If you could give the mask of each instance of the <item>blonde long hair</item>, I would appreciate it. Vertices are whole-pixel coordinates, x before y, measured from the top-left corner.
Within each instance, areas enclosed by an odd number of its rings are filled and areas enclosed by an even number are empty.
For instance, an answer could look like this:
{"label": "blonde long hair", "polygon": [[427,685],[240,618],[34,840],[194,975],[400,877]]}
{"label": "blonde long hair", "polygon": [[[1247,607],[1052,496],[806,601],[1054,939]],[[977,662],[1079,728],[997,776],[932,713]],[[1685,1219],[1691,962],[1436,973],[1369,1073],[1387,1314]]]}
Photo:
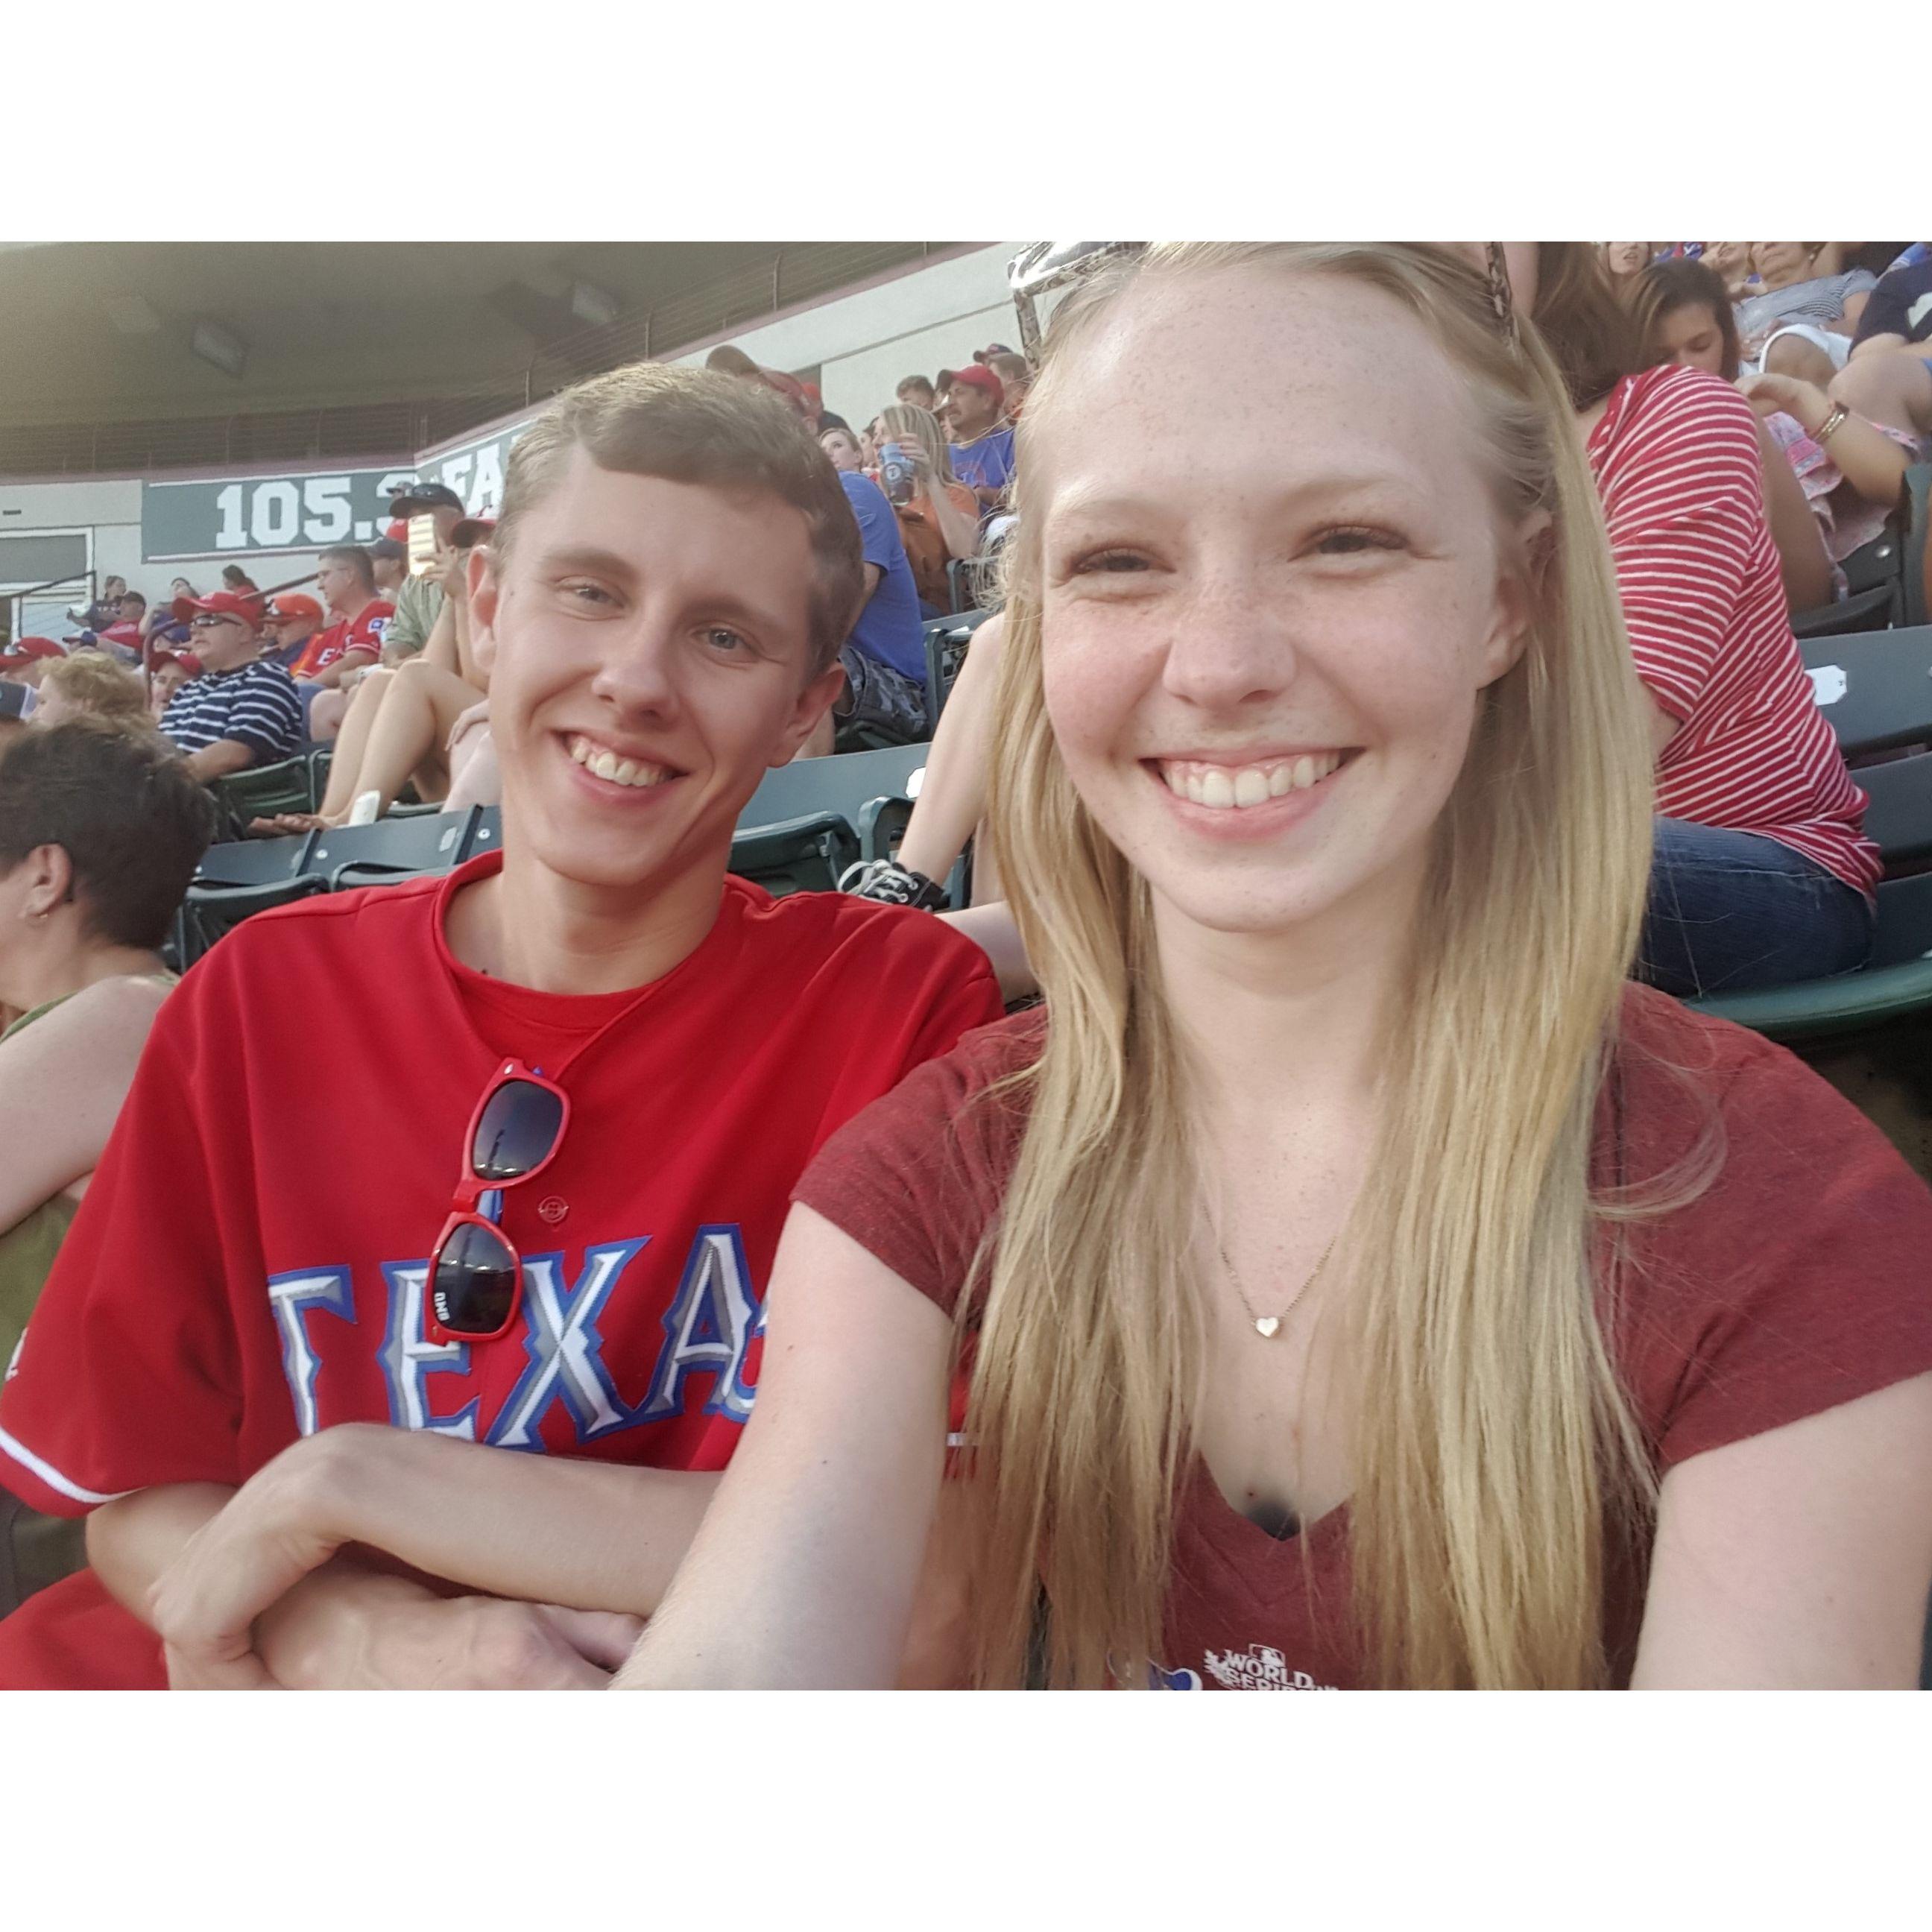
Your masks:
{"label": "blonde long hair", "polygon": [[931,411],[917,405],[896,403],[884,407],[878,419],[886,438],[902,441],[910,439],[921,444],[932,463],[941,486],[956,482],[948,442],[935,416]]}
{"label": "blonde long hair", "polygon": [[975,1268],[975,1354],[968,1430],[981,1456],[980,1681],[1141,1684],[1158,1655],[1178,1482],[1188,1462],[1204,1358],[1204,1300],[1196,1262],[1202,1186],[1186,1070],[1162,988],[1148,890],[1085,809],[1060,758],[1043,702],[1040,591],[1040,444],[1052,437],[1060,374],[1131,285],[1253,266],[1344,278],[1395,298],[1428,329],[1466,379],[1489,445],[1501,524],[1551,516],[1529,582],[1532,617],[1520,660],[1484,694],[1465,766],[1442,817],[1405,987],[1382,1035],[1384,1107],[1364,1189],[1336,1252],[1354,1435],[1351,1560],[1374,1681],[1391,1686],[1581,1687],[1605,1680],[1601,1584],[1609,1538],[1650,1505],[1649,1468],[1599,1320],[1598,1265],[1616,1212],[1590,1192],[1592,1127],[1622,994],[1640,929],[1651,853],[1650,749],[1594,489],[1558,368],[1531,326],[1507,335],[1480,276],[1444,251],[1390,244],[1164,244],[1083,286],[1062,304],[1019,432],[1019,526],[999,679],[990,814],[1000,872],[1051,1013],[1042,1057],[1014,1082],[1030,1113],[1000,1222]]}

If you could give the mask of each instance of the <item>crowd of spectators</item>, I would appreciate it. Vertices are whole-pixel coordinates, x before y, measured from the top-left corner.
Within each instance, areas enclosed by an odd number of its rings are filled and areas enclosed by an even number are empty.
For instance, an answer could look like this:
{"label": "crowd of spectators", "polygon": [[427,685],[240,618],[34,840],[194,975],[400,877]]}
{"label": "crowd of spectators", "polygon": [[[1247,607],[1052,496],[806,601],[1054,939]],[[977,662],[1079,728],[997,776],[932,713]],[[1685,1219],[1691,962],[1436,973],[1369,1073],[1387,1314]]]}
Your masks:
{"label": "crowd of spectators", "polygon": [[[1714,1502],[1677,1478],[1698,1447],[1747,1446],[1784,1421],[1836,1418],[1818,1489],[1876,1439],[1853,1425],[1857,1398],[1932,1372],[1932,1328],[1880,1276],[1932,1228],[1932,1203],[1848,1109],[1776,1050],[1666,998],[1781,986],[1853,970],[1868,958],[1881,861],[1803,667],[1792,616],[1845,595],[1932,438],[1932,261],[1922,244],[1549,244],[1158,252],[1094,279],[1035,367],[1005,344],[898,386],[862,423],[827,412],[816,386],[725,346],[701,372],[640,365],[569,392],[514,448],[500,518],[412,485],[382,536],[322,551],[312,583],[266,592],[237,565],[150,604],[122,579],[68,614],[78,628],[0,651],[0,1126],[34,1144],[0,1184],[0,1684],[608,1683],[653,1618],[632,1675],[654,1682],[1104,1682],[1115,1658],[1158,1680],[1250,1681],[1245,1610],[1262,1605],[1340,1682],[1712,1682],[1636,1644],[1641,1583],[1552,1583],[1522,1556],[1551,1526],[1582,1546],[1624,1506],[1594,1486],[1640,1439],[1676,1498],[1672,1533],[1698,1544],[1771,1483]],[[1555,1402],[1562,1441],[1460,1442],[1424,1348],[1443,1304],[1387,1291],[1364,1373],[1409,1377],[1400,1419],[1372,1411],[1355,1534],[1370,1618],[1361,1633],[1320,1630],[1269,1567],[1317,1520],[1340,1516],[1346,1458],[1320,1439],[1313,1474],[1259,1435],[1196,1417],[1240,1482],[1175,1491],[1176,1390],[1205,1372],[1218,1396],[1279,1420],[1285,1397],[1246,1364],[1351,1246],[1384,1261],[1428,1222],[1429,1294],[1465,1294],[1486,1416],[1525,1430]],[[442,878],[332,898],[248,921],[176,988],[170,922],[214,832],[211,786],[326,746],[315,810],[259,819],[262,837],[379,819],[411,791],[446,808],[502,807],[500,849]],[[1536,1457],[1605,1430],[1588,1294],[1524,1363],[1483,1282],[1529,1314],[1581,1268],[1600,1081],[1647,1154],[1702,1157],[1678,1132],[1668,1063],[1705,1054],[1734,1154],[1706,1204],[1664,1240],[1682,1277],[1641,1351],[1608,1336],[1631,1409],[1561,1494]],[[928,735],[926,629],[1010,576],[1017,594],[973,634],[896,858],[778,901],[725,876],[737,816],[768,767]],[[1883,1337],[1808,1372],[1724,1304],[1725,1335],[1711,1344],[1715,1258],[1790,1169],[1736,1099],[1747,1088],[1813,1127],[1817,1242],[1856,1243],[1853,1274]],[[944,1432],[969,1400],[950,1319],[962,1297],[992,1294],[970,1400],[989,1466],[980,1537],[952,1526],[952,1484],[928,1547]],[[752,1437],[748,1472],[700,1532],[751,1410],[764,1282],[806,1339]],[[1846,1273],[1766,1262],[1768,1330],[1833,1334]],[[1382,1119],[1368,1042],[1375,1000],[1444,1028],[1390,1074],[1406,1108]],[[1247,858],[1341,789],[1358,822],[1300,857],[1292,890]],[[1213,1574],[1190,1609],[1142,1563],[1130,1580],[1107,1527]],[[1870,1550],[1852,1551],[1850,1641],[1901,1594]],[[1314,1175],[1288,1202],[1214,1152],[1259,1143]],[[1212,1276],[1208,1338],[1178,1339],[1160,1282]],[[1732,1636],[1772,1676],[1815,1670],[1805,1632]],[[951,925],[925,916],[970,840],[981,904]],[[1450,1180],[1498,1190],[1511,1246],[1471,1227]],[[1652,1599],[1660,1628],[1714,1614],[1678,1577]],[[1230,385],[1226,370],[1294,371],[1294,407]],[[407,1034],[370,1023],[371,983],[412,989]],[[772,1502],[821,1435],[836,1479]],[[998,1600],[959,1637],[967,1551]],[[1466,1544],[1417,1530],[1397,1494],[1412,1481]],[[1324,891],[1360,889],[1362,909],[1312,946]],[[1932,1485],[1932,1435],[1898,1458],[1901,1496]],[[962,1126],[988,1088],[1024,1097],[998,1127]],[[1262,980],[1321,1016],[1318,1043],[1296,1035]],[[1046,995],[1036,1016],[994,1034],[1004,993]],[[1307,497],[1263,502],[1250,488],[1271,464]],[[877,1416],[827,1365],[865,1364]],[[319,1136],[334,1148],[329,1203],[311,1186]],[[1377,1192],[1370,1149],[1421,1205]],[[1232,1514],[1256,1535],[1209,1560]],[[1693,1387],[1686,1364],[1714,1346],[1726,1362]],[[1042,1583],[1064,1618],[1026,1627]]]}

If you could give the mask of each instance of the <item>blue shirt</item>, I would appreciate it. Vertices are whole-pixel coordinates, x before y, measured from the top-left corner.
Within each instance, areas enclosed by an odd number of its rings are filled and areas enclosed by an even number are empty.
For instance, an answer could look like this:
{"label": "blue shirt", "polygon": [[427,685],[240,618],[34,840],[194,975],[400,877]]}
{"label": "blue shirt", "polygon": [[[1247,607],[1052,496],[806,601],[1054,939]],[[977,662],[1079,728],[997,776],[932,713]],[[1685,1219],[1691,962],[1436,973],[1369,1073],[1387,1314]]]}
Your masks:
{"label": "blue shirt", "polygon": [[924,634],[916,586],[892,507],[879,487],[863,474],[847,472],[839,475],[860,530],[865,562],[878,566],[883,574],[852,630],[848,641],[854,648],[924,686],[926,676]]}
{"label": "blue shirt", "polygon": [[952,446],[950,452],[956,478],[972,488],[1004,488],[1014,470],[1014,430],[1010,426],[994,430],[971,443]]}

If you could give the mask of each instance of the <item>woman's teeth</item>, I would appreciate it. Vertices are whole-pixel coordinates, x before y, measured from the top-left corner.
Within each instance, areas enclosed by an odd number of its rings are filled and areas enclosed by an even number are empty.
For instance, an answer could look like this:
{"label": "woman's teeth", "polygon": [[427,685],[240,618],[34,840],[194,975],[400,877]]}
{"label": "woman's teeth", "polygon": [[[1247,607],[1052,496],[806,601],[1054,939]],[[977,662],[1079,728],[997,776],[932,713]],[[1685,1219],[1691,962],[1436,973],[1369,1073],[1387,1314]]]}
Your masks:
{"label": "woman's teeth", "polygon": [[571,740],[569,749],[572,759],[602,779],[634,788],[649,788],[662,782],[674,775],[668,768],[619,757],[608,748],[597,747],[579,736]]}
{"label": "woman's teeth", "polygon": [[1233,767],[1182,760],[1159,760],[1160,774],[1174,794],[1212,809],[1238,809],[1263,804],[1293,790],[1306,790],[1332,773],[1342,760],[1343,753],[1336,751]]}

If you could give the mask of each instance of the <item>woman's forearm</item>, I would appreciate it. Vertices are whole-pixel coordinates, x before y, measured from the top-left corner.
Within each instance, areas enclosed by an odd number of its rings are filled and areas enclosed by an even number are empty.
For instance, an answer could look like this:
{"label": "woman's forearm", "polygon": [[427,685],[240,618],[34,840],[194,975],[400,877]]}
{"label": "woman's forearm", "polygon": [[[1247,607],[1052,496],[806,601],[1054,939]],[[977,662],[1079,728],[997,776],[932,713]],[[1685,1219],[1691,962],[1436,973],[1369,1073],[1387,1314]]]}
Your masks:
{"label": "woman's forearm", "polygon": [[928,500],[932,503],[938,526],[951,557],[956,560],[968,560],[977,554],[980,540],[979,518],[961,511],[951,499],[947,485],[936,483]]}

